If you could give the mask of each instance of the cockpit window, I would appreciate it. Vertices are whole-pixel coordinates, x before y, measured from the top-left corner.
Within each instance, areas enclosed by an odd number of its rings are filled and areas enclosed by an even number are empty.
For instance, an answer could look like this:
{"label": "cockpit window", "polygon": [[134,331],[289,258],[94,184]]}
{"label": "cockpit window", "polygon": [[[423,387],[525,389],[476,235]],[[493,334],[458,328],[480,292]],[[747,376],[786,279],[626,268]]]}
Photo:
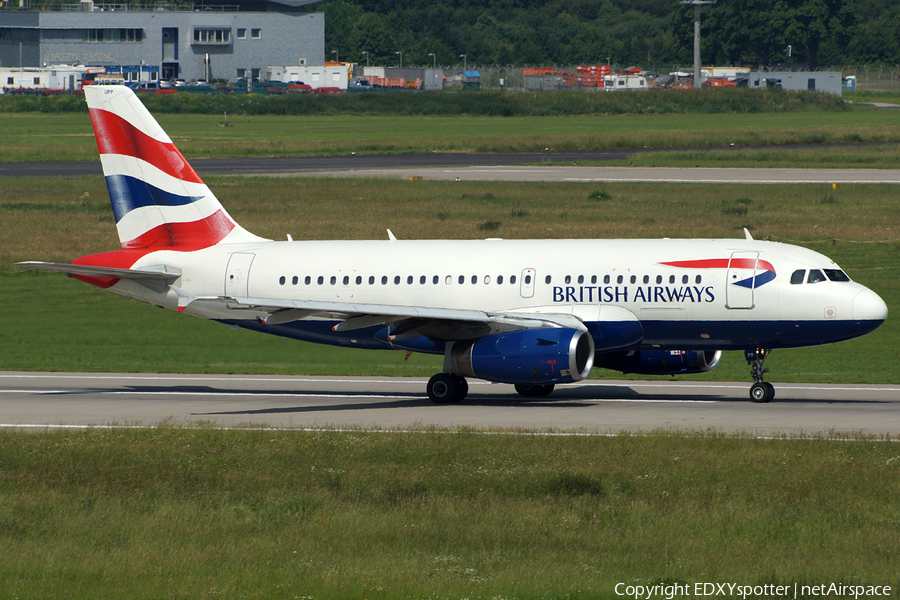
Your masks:
{"label": "cockpit window", "polygon": [[835,282],[847,282],[851,281],[849,277],[840,269],[825,269],[824,271],[829,280]]}
{"label": "cockpit window", "polygon": [[820,270],[816,269],[809,270],[809,275],[806,283],[816,283],[826,281],[826,277]]}
{"label": "cockpit window", "polygon": [[793,272],[791,276],[790,283],[793,285],[798,285],[804,282],[806,272],[804,268]]}

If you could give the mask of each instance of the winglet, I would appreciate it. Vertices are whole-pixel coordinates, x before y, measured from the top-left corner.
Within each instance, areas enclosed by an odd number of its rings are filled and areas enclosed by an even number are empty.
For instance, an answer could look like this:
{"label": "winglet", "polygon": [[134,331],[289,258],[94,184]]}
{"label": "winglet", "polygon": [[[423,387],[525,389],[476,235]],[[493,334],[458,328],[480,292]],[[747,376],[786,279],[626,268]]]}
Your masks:
{"label": "winglet", "polygon": [[397,241],[397,239],[389,228],[387,231],[389,238],[390,241]]}
{"label": "winglet", "polygon": [[753,241],[753,239],[750,233],[746,227],[745,228],[744,226],[743,231],[745,235],[745,240],[749,241]]}

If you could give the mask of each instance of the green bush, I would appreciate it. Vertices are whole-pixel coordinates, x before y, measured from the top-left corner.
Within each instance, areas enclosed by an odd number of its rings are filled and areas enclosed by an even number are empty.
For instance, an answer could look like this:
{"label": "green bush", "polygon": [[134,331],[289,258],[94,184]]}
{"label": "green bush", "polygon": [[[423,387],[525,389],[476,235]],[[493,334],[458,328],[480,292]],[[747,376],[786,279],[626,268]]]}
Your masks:
{"label": "green bush", "polygon": [[[631,93],[548,92],[515,94],[501,91],[425,92],[405,91],[321,96],[310,94],[263,95],[259,94],[217,94],[190,92],[163,95],[143,94],[140,98],[152,113],[276,115],[460,115],[483,116],[542,116],[624,114],[745,113],[849,110],[838,96],[816,92],[788,92],[781,90],[654,90]],[[86,108],[82,95],[68,94],[52,96],[0,96],[0,112],[85,112]]]}

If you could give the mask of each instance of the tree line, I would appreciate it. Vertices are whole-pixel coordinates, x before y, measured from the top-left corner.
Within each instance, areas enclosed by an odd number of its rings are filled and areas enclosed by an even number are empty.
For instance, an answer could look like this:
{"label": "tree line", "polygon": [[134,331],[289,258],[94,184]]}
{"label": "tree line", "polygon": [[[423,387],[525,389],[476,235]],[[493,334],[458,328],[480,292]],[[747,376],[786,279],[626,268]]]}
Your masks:
{"label": "tree line", "polygon": [[[676,64],[687,65],[693,62],[693,7],[671,0],[491,0],[328,0],[311,8],[325,13],[326,57],[368,64],[397,66],[402,58],[404,65],[509,64],[547,65],[602,64],[656,66],[661,70]],[[704,64],[729,65],[749,64],[807,66],[814,69],[833,64],[900,63],[900,4],[894,0],[720,0],[701,8],[701,52]]]}

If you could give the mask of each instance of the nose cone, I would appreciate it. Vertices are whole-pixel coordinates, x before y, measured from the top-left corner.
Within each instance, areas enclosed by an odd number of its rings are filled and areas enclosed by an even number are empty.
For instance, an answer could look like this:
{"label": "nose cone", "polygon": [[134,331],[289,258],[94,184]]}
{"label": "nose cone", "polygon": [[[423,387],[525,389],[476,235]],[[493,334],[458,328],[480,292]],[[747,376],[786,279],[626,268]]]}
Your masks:
{"label": "nose cone", "polygon": [[853,298],[853,319],[856,321],[867,321],[874,325],[873,329],[881,325],[886,319],[888,311],[885,302],[874,292],[865,288]]}

